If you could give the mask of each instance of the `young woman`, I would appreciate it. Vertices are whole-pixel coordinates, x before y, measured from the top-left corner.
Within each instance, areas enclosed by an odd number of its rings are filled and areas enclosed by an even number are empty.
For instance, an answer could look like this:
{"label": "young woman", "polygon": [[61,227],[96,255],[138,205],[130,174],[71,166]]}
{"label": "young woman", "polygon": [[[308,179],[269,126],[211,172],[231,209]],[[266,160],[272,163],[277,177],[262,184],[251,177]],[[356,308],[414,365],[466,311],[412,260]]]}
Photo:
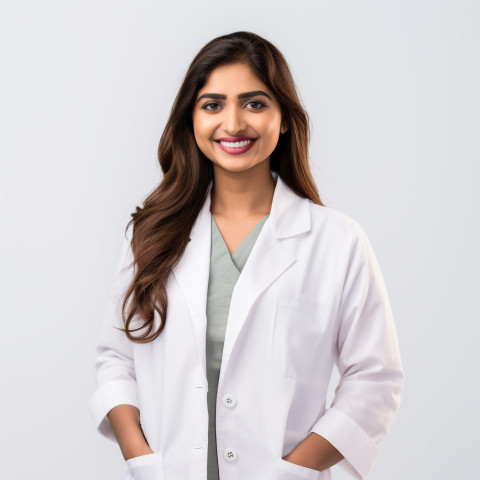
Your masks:
{"label": "young woman", "polygon": [[[158,187],[132,215],[103,322],[96,365],[98,387],[90,402],[99,432],[119,444],[126,462],[126,478],[146,480],[331,479],[331,465],[338,464],[355,478],[365,479],[379,454],[377,443],[387,434],[399,407],[403,383],[403,372],[395,327],[384,281],[369,240],[358,222],[322,203],[310,171],[308,158],[309,124],[284,57],[273,44],[253,33],[238,32],[216,38],[202,48],[188,69],[160,141],[158,155],[164,176]],[[326,408],[326,394],[334,363],[341,376],[330,408]]]}

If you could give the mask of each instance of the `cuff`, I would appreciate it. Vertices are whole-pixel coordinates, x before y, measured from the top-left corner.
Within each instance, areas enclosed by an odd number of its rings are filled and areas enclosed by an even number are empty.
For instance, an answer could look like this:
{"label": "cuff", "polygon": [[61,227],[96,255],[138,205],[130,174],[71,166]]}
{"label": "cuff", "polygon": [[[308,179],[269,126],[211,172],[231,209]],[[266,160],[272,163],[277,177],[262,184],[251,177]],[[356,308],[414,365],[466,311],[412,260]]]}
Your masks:
{"label": "cuff", "polygon": [[95,422],[96,427],[101,434],[112,441],[116,442],[116,437],[109,421],[106,415],[115,406],[123,404],[132,405],[139,408],[136,386],[136,382],[132,380],[115,380],[104,384],[98,388],[92,396],[90,400],[89,406]]}
{"label": "cuff", "polygon": [[379,454],[379,451],[377,446],[359,425],[343,412],[334,408],[328,408],[325,413],[313,426],[310,432],[319,434],[332,444],[345,458],[337,464],[341,468],[358,480],[364,480],[372,468]]}

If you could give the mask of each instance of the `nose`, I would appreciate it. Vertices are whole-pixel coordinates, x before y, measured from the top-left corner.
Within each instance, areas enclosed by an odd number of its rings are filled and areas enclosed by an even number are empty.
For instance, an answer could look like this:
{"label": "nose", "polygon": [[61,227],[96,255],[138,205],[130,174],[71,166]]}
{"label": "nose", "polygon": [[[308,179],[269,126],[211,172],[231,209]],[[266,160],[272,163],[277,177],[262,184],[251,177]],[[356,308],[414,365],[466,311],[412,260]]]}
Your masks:
{"label": "nose", "polygon": [[224,110],[224,116],[223,127],[225,131],[229,134],[233,136],[237,135],[241,132],[246,129],[246,124],[243,111],[240,107],[232,105]]}

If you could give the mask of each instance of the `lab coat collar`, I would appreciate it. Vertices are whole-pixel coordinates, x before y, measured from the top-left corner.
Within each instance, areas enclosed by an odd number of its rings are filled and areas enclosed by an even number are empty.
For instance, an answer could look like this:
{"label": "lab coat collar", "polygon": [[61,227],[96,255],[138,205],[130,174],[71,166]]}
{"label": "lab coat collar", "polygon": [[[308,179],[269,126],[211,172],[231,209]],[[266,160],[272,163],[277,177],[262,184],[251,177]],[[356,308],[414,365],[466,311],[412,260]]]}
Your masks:
{"label": "lab coat collar", "polygon": [[[272,170],[271,174],[276,183],[270,211],[269,222],[270,227],[273,233],[276,238],[285,238],[299,234],[304,232],[310,230],[310,219],[309,200],[298,195],[291,189],[288,186],[278,174],[278,173]],[[206,221],[211,221],[211,214],[210,210],[211,202],[211,190],[213,185],[213,181],[211,181],[208,188],[207,198],[199,214],[198,224]],[[194,226],[191,236],[196,234],[197,230]]]}
{"label": "lab coat collar", "polygon": [[271,171],[277,183],[275,188],[270,215],[270,225],[276,238],[284,238],[299,234],[304,232],[310,230],[310,217],[309,200],[301,197],[291,190],[276,172]]}

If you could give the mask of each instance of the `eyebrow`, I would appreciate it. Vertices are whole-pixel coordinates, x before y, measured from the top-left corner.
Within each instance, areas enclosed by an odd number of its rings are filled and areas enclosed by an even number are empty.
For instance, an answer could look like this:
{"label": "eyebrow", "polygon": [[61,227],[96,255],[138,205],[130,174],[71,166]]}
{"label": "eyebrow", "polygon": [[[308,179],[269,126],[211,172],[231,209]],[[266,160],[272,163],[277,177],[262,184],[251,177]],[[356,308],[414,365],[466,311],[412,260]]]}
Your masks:
{"label": "eyebrow", "polygon": [[[242,93],[237,96],[238,99],[240,99],[257,96],[264,96],[271,100],[271,98],[268,94],[263,91],[257,90],[258,91],[254,91]],[[220,100],[226,100],[227,96],[223,94],[210,93],[207,93],[203,94],[198,98],[196,103],[197,103],[203,98],[208,98]]]}

